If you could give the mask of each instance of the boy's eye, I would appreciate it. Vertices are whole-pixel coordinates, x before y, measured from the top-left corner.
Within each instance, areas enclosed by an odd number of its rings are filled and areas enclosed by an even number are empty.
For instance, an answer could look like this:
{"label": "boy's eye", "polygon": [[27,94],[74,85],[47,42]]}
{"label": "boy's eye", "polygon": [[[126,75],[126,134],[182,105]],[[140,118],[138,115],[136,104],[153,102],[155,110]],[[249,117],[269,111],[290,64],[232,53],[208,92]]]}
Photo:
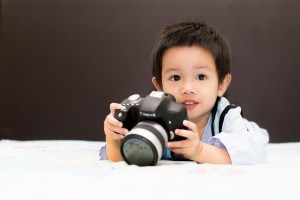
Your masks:
{"label": "boy's eye", "polygon": [[170,79],[174,81],[176,81],[180,80],[180,76],[177,75],[173,75]]}
{"label": "boy's eye", "polygon": [[197,76],[197,80],[205,80],[206,78],[206,76],[202,74],[201,74]]}

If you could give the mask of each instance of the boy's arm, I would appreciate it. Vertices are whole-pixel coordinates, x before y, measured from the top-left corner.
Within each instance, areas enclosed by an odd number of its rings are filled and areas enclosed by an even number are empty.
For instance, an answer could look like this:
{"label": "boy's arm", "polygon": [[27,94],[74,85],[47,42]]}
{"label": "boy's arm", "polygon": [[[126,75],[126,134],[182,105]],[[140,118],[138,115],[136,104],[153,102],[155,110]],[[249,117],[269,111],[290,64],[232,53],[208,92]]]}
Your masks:
{"label": "boy's arm", "polygon": [[193,159],[195,161],[199,163],[203,163],[220,164],[231,164],[231,159],[226,149],[227,148],[218,147],[208,144],[202,143],[201,153],[197,154],[196,153],[197,157]]}
{"label": "boy's arm", "polygon": [[106,137],[106,153],[108,160],[115,161],[113,162],[122,161],[123,159],[120,152],[120,141],[125,135],[125,134],[129,131],[121,126],[123,126],[121,122],[114,118],[114,114],[116,109],[120,109],[122,105],[115,103],[111,103],[110,106],[110,113],[106,118],[104,122],[104,130]]}
{"label": "boy's arm", "polygon": [[121,161],[123,161],[123,159],[120,152],[120,140],[115,140],[108,137],[106,137],[107,153],[108,160],[110,160],[114,162]]}

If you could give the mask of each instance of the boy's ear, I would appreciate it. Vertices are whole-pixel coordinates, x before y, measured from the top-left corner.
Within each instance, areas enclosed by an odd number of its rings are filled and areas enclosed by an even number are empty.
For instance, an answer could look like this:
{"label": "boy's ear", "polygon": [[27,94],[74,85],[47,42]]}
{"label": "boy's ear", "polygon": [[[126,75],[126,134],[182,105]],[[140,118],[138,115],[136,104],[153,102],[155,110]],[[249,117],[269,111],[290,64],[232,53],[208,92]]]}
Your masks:
{"label": "boy's ear", "polygon": [[227,74],[221,84],[219,84],[218,91],[218,93],[217,93],[219,97],[223,96],[227,89],[232,79],[232,78],[231,74]]}
{"label": "boy's ear", "polygon": [[154,77],[152,77],[152,82],[155,87],[157,91],[162,91],[158,83],[157,82],[156,78]]}

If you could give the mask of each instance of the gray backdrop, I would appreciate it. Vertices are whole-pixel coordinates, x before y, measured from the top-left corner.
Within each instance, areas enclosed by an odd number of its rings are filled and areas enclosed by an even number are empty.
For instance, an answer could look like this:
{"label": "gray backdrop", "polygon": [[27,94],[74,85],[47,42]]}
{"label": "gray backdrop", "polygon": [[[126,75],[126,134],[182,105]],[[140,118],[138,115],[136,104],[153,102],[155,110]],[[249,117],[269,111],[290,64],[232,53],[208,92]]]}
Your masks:
{"label": "gray backdrop", "polygon": [[103,127],[103,120],[109,112],[109,105],[111,101],[120,102],[130,94],[137,93],[147,95],[153,88],[151,82],[151,52],[154,40],[161,28],[167,24],[183,19],[194,18],[203,20],[217,28],[231,44],[233,53],[232,66],[233,81],[227,94],[231,102],[242,105],[245,117],[258,123],[269,130],[272,142],[299,141],[299,87],[300,5],[300,1],[284,0],[171,0],[12,0],[1,0],[0,35],[0,139],[69,139],[104,140]]}

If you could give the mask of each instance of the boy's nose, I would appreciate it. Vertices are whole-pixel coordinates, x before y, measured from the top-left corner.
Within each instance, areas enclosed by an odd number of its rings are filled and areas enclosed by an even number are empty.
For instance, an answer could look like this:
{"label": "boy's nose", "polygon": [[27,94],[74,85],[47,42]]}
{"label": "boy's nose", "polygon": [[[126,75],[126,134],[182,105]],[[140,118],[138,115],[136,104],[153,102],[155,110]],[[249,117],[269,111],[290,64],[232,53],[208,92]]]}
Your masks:
{"label": "boy's nose", "polygon": [[192,82],[187,82],[183,84],[182,90],[182,94],[193,94],[191,93],[195,94],[194,85]]}

